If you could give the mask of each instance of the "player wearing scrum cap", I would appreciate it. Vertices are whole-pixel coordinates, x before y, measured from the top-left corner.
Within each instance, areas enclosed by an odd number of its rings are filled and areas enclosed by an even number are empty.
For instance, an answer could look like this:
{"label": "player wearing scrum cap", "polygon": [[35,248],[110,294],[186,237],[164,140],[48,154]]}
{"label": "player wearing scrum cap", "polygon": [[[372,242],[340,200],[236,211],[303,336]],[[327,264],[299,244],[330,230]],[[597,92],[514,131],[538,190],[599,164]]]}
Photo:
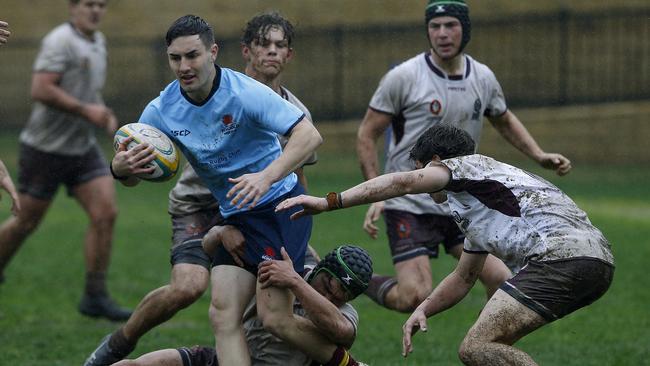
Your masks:
{"label": "player wearing scrum cap", "polygon": [[[571,169],[570,161],[562,155],[544,152],[519,120],[507,107],[501,87],[490,69],[463,52],[471,37],[471,25],[468,6],[463,0],[430,0],[425,11],[425,24],[431,48],[393,68],[384,76],[370,102],[369,107],[358,131],[357,150],[363,174],[367,180],[380,174],[376,148],[376,141],[390,125],[392,132],[386,160],[386,172],[410,171],[414,168],[408,154],[416,139],[430,127],[446,121],[468,132],[477,143],[480,139],[484,115],[506,140],[526,155],[544,167],[556,170],[561,176]],[[376,302],[388,308],[409,313],[430,293],[433,286],[429,259],[437,257],[439,244],[443,244],[447,253],[459,258],[462,251],[463,235],[453,222],[446,205],[438,205],[423,195],[406,195],[370,205],[362,227],[371,237],[376,238],[378,229],[375,223],[383,213],[397,277],[374,276],[367,294]],[[490,296],[510,274],[503,264],[489,256],[480,277]]]}
{"label": "player wearing scrum cap", "polygon": [[[260,278],[266,285],[287,287],[297,296],[293,308],[293,315],[272,322],[270,327],[265,325],[257,316],[253,301],[249,306],[244,316],[244,327],[247,343],[251,353],[253,365],[282,366],[308,366],[316,363],[326,365],[345,365],[346,357],[349,365],[355,365],[350,359],[346,349],[352,346],[355,339],[359,320],[357,312],[348,302],[354,299],[366,289],[372,273],[372,261],[368,253],[360,247],[349,245],[342,245],[330,252],[319,263],[315,256],[308,256],[305,263],[305,275],[301,277],[293,269],[289,259],[262,262],[260,269]],[[215,349],[211,347],[195,346],[190,348],[167,349],[155,351],[141,356],[135,360],[124,360],[114,365],[121,366],[151,366],[164,364],[170,366],[217,366]],[[291,337],[288,333],[296,327],[305,327],[311,329],[318,336],[315,343],[303,344],[297,348],[278,337]],[[213,247],[222,233],[214,236],[208,246]],[[219,230],[234,230],[223,228]]]}

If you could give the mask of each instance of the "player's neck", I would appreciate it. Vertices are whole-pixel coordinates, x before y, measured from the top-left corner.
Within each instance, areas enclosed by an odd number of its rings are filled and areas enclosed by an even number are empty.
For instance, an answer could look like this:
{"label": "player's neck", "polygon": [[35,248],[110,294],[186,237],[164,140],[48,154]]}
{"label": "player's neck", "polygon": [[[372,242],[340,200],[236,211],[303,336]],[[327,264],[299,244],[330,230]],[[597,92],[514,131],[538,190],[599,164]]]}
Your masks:
{"label": "player's neck", "polygon": [[274,77],[270,77],[266,75],[259,73],[249,66],[248,65],[245,69],[246,75],[253,78],[259,82],[264,84],[279,94],[282,94],[281,89],[281,79],[278,75]]}
{"label": "player's neck", "polygon": [[440,58],[435,52],[431,51],[430,52],[432,59],[437,66],[449,75],[462,75],[463,71],[463,52],[459,53],[455,56],[453,58],[445,59]]}

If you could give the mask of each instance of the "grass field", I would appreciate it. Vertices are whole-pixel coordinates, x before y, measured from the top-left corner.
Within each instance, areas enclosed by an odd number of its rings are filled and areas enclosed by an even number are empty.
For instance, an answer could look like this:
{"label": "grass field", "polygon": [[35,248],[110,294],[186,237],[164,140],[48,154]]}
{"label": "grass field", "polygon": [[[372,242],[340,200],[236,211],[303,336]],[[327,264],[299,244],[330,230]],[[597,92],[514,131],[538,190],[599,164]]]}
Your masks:
{"label": "grass field", "polygon": [[[647,287],[647,260],[650,256],[650,197],[648,193],[650,170],[641,166],[582,166],[574,163],[574,171],[566,178],[558,178],[535,167],[526,167],[554,182],[574,198],[612,243],[617,262],[615,280],[609,292],[595,304],[546,327],[519,342],[518,346],[528,352],[542,365],[650,365],[650,292]],[[6,271],[6,282],[0,286],[0,365],[80,365],[102,337],[116,328],[117,324],[83,317],[75,310],[83,287],[82,243],[86,222],[81,210],[61,190],[40,228],[25,244]],[[109,285],[112,293],[122,304],[134,307],[145,293],[168,282],[169,268],[170,223],[166,212],[168,191],[172,183],[146,183],[132,189],[118,187],[120,214],[117,223]],[[372,365],[459,365],[455,350],[485,301],[482,288],[478,286],[455,308],[429,320],[429,334],[416,336],[414,354],[406,360],[401,358],[401,325],[408,316],[381,309],[364,296],[353,302],[361,316],[358,339],[352,351],[357,358]],[[359,229],[366,208],[362,207],[317,216],[311,243],[322,253],[341,243],[354,243],[366,247],[373,255],[376,272],[392,273],[385,235],[373,242]],[[207,293],[201,300],[143,338],[133,356],[159,348],[196,344],[210,344],[212,340],[207,314],[209,297]],[[322,195],[331,190],[340,190],[358,182],[360,178],[352,145],[338,143],[334,149],[326,140],[318,165],[307,169],[312,194]],[[16,133],[8,132],[0,136],[0,155],[16,178]],[[432,262],[435,279],[439,279],[451,270],[455,263],[451,258],[444,257]],[[0,206],[0,220],[9,216],[8,198],[4,194]]]}

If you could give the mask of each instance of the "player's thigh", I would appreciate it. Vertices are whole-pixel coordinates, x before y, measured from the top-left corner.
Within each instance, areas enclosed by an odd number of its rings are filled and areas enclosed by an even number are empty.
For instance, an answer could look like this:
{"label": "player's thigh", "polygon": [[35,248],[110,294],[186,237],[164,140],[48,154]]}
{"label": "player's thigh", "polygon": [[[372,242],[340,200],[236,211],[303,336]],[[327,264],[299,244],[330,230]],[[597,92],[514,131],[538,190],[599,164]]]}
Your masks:
{"label": "player's thigh", "polygon": [[211,275],[211,305],[217,311],[228,312],[229,315],[236,316],[241,320],[241,315],[255,293],[256,285],[256,277],[248,271],[240,267],[229,265],[220,265],[212,268]]}
{"label": "player's thigh", "polygon": [[98,176],[88,181],[75,186],[71,190],[72,193],[84,209],[92,218],[109,217],[114,217],[117,213],[117,208],[115,200],[115,189],[113,179],[109,176]]}
{"label": "player's thigh", "polygon": [[547,323],[547,321],[540,315],[526,306],[522,304],[502,290],[498,290],[490,299],[483,309],[478,319],[471,328],[466,335],[465,342],[497,342],[511,345],[519,339]]}

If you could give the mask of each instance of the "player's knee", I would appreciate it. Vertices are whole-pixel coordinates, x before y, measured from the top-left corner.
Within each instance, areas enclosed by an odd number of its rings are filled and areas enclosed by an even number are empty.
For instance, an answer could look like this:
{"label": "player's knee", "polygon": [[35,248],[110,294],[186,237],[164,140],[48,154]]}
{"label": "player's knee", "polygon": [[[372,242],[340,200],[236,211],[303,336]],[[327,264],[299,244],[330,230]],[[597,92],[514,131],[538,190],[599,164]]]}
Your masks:
{"label": "player's knee", "polygon": [[242,315],[237,312],[234,308],[227,303],[213,298],[210,304],[209,311],[209,317],[212,327],[215,332],[229,332],[239,328],[241,325],[242,319]]}
{"label": "player's knee", "polygon": [[398,310],[402,312],[410,312],[414,311],[421,302],[429,295],[432,290],[431,287],[424,285],[416,286],[418,285],[404,286],[400,286],[399,291],[399,295]]}
{"label": "player's knee", "polygon": [[459,348],[458,353],[459,358],[463,364],[468,365],[472,365],[476,364],[477,355],[480,351],[480,343],[477,341],[466,336]]}
{"label": "player's knee", "polygon": [[91,210],[89,213],[90,220],[92,225],[97,227],[108,228],[113,226],[118,214],[117,206],[113,205],[104,206],[100,209]]}
{"label": "player's knee", "polygon": [[201,297],[205,290],[205,287],[201,287],[200,285],[190,285],[184,286],[172,287],[172,303],[176,309],[180,309],[184,308],[190,305],[195,302]]}

